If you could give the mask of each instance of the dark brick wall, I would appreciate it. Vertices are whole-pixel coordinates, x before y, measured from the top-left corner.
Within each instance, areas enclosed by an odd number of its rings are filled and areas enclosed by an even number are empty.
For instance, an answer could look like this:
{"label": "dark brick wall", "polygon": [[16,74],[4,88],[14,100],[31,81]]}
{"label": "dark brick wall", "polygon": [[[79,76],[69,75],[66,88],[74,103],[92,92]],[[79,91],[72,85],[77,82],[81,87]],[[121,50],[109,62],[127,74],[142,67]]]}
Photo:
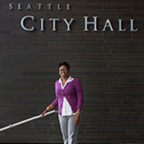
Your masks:
{"label": "dark brick wall", "polygon": [[[40,114],[49,103],[55,98],[54,89],[54,81],[59,78],[57,68],[57,64],[61,61],[67,60],[71,65],[71,75],[78,78],[82,81],[84,92],[84,96],[85,100],[78,139],[79,143],[110,144],[140,144],[144,143],[144,80],[144,32],[144,0],[128,0],[124,1],[116,0],[79,0],[42,1],[43,4],[50,3],[56,4],[60,3],[63,5],[71,3],[71,11],[62,10],[62,11],[53,10],[49,11],[45,7],[42,11],[38,11],[34,7],[33,11],[23,10],[20,11],[15,8],[12,12],[8,8],[8,3],[13,2],[10,0],[1,0],[0,5],[0,94],[0,128],[27,118]],[[34,121],[6,131],[0,133],[0,143],[62,143],[57,114],[53,114],[47,118]],[[48,21],[49,17],[64,18],[74,18],[75,20],[71,32],[66,32],[66,28],[62,20],[57,26],[58,30],[55,32],[51,32],[51,25]],[[25,15],[33,15],[37,20],[35,24],[36,30],[33,32],[26,32],[20,28],[20,19]],[[84,27],[83,16],[86,15],[90,17],[95,16],[99,16],[99,32],[93,32],[93,27],[90,25],[90,32],[83,32]],[[115,30],[114,32],[108,31],[104,32],[100,31],[103,27],[105,19],[110,19]],[[135,19],[135,28],[140,27],[138,32],[129,32],[129,19]],[[118,32],[118,18],[123,19],[124,26],[128,30],[125,32]],[[42,17],[46,19],[45,32],[40,32],[39,29],[40,24],[39,19]],[[25,9],[26,3],[36,4],[40,1],[27,0],[23,1],[19,0],[15,0],[14,5],[21,1]],[[31,22],[28,26],[32,26]]]}

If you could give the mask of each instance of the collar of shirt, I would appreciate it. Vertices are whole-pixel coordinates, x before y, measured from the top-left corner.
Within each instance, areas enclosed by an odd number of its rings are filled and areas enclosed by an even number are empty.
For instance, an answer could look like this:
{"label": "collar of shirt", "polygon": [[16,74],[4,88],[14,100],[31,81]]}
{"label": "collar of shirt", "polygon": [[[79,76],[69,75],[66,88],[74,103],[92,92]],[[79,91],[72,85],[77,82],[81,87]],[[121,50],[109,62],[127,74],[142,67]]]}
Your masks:
{"label": "collar of shirt", "polygon": [[61,84],[61,88],[64,89],[67,84],[68,83],[72,81],[73,81],[74,77],[73,79],[70,75],[69,77],[64,85],[63,86],[62,81],[60,77],[59,82]]}

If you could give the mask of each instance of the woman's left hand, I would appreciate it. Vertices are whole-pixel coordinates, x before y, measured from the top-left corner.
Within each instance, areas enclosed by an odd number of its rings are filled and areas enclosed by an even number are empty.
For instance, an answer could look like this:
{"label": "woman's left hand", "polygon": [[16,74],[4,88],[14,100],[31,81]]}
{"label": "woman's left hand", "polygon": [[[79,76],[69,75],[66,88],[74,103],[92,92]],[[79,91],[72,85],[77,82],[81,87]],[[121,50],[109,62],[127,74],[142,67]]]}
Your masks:
{"label": "woman's left hand", "polygon": [[75,116],[74,123],[75,125],[79,125],[80,121],[80,114],[76,114]]}

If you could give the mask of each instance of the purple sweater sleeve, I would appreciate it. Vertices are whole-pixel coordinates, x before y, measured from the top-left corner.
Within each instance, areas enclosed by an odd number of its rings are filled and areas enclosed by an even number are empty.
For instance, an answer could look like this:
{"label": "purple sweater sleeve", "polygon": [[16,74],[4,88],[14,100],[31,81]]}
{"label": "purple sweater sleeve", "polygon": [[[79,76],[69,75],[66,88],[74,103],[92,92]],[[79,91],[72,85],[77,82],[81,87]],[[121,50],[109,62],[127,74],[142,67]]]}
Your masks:
{"label": "purple sweater sleeve", "polygon": [[[51,103],[55,108],[58,104],[58,97],[56,96],[55,100]],[[55,83],[55,94],[56,92],[56,81]]]}
{"label": "purple sweater sleeve", "polygon": [[83,100],[83,91],[82,86],[80,81],[76,78],[75,89],[76,87],[77,98],[78,102],[77,103],[77,109],[78,109],[82,110],[84,98]]}

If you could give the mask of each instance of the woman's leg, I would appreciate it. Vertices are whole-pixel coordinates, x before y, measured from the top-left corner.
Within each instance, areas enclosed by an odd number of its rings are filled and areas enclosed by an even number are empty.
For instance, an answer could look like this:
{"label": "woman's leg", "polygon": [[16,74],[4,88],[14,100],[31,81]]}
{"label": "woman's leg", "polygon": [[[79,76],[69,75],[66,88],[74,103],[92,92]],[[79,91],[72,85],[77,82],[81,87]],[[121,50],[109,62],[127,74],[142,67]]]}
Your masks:
{"label": "woman's leg", "polygon": [[61,130],[64,143],[64,144],[68,144],[68,118],[69,117],[65,116],[58,115],[59,119],[60,126]]}
{"label": "woman's leg", "polygon": [[73,116],[69,116],[68,123],[68,144],[76,144],[77,142],[77,138],[79,126],[78,125],[74,125],[74,123],[75,115],[71,115]]}

